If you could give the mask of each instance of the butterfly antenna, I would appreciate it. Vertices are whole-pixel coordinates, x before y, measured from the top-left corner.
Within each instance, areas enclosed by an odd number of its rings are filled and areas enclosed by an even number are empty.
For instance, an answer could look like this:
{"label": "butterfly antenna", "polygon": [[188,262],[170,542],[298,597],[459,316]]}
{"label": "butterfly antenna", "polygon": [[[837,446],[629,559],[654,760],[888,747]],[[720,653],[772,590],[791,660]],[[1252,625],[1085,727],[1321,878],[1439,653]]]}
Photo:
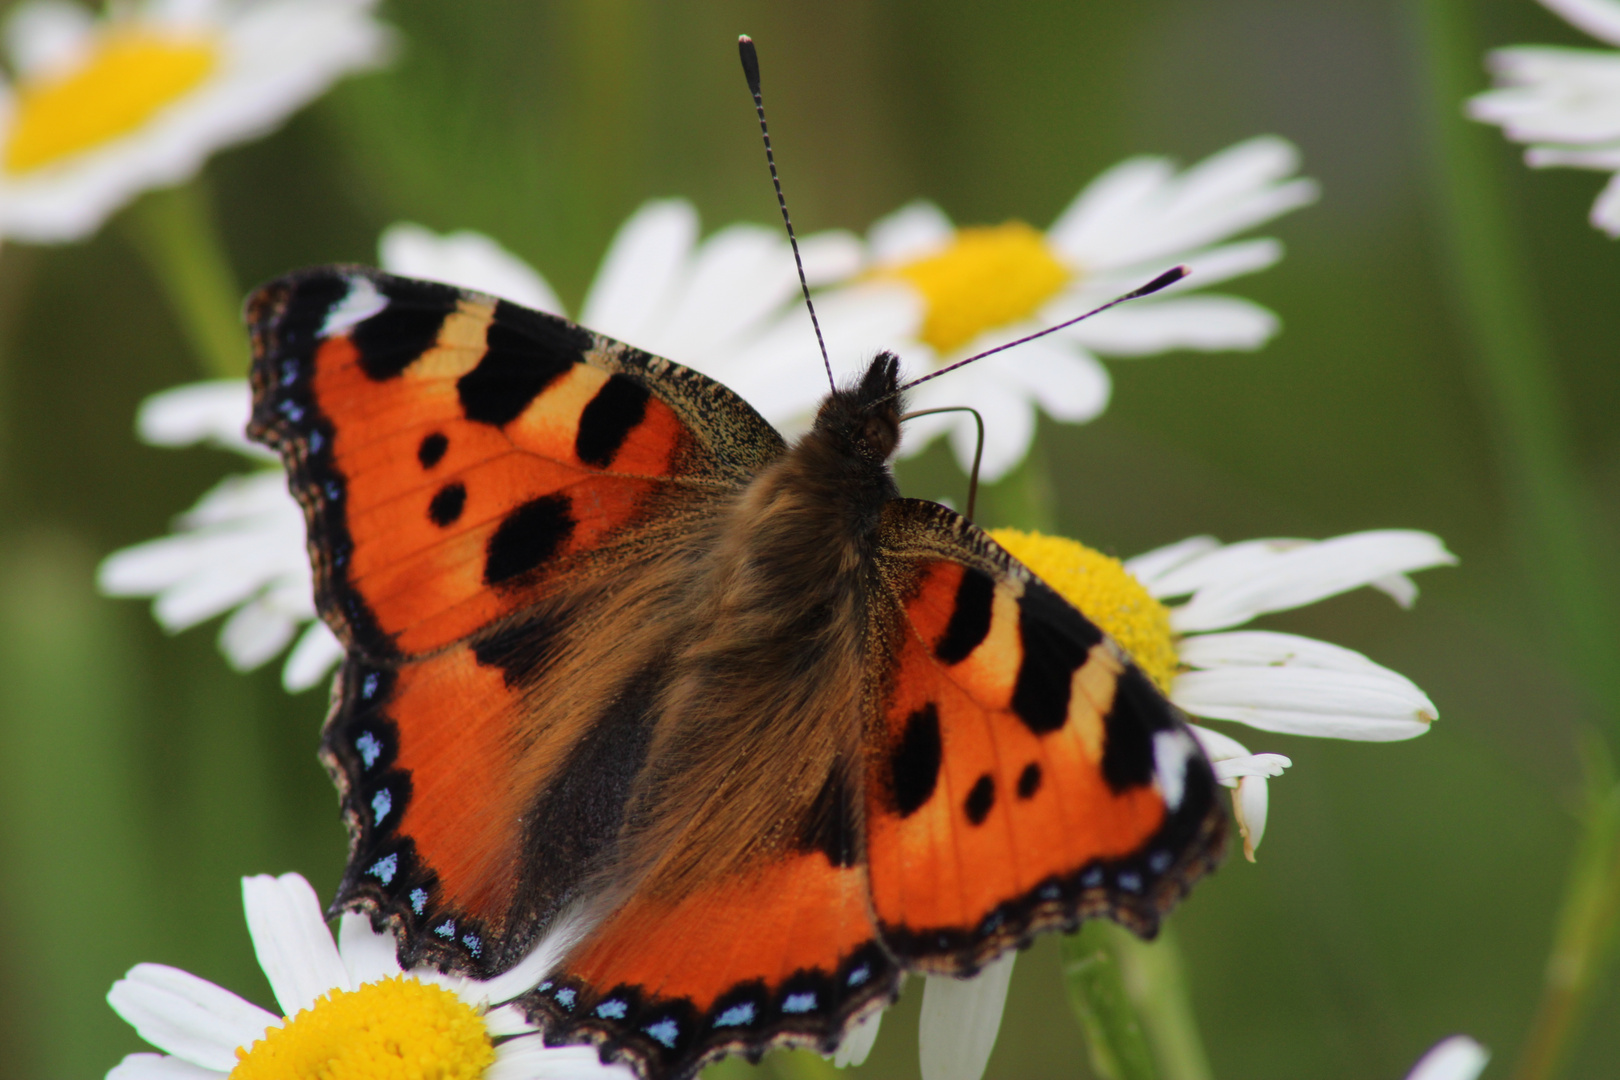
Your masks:
{"label": "butterfly antenna", "polygon": [[836,390],[827,350],[811,298],[797,242],[776,167],[762,99],[758,58],[754,43],[748,35],[741,35],[738,42],[740,55],[746,81],[753,98],[758,118],[771,177],[792,250],[803,295],[812,323],[830,386]]}
{"label": "butterfly antenna", "polygon": [[964,366],[992,355],[1051,334],[1099,314],[1122,303],[1152,294],[1187,276],[1190,270],[1184,265],[1179,265],[1166,271],[1144,285],[1083,314],[1060,323],[961,360],[902,385],[895,393],[899,393]]}
{"label": "butterfly antenna", "polygon": [[968,406],[948,406],[908,412],[899,417],[901,422],[928,415],[955,412],[966,412],[972,414],[977,426],[977,438],[972,467],[970,472],[968,493],[965,516],[970,522],[974,519],[985,434],[984,420],[978,410]]}

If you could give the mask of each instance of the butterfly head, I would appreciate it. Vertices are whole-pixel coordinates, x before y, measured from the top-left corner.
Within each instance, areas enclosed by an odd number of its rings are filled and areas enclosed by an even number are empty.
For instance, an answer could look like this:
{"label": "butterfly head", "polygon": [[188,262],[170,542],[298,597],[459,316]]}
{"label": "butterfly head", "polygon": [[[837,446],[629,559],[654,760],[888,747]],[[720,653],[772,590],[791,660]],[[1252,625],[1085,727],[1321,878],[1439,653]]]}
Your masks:
{"label": "butterfly head", "polygon": [[898,392],[898,359],[893,353],[883,352],[876,356],[860,379],[832,392],[821,404],[815,420],[814,430],[848,447],[856,453],[879,463],[886,462],[896,449],[900,434],[900,419],[903,403]]}

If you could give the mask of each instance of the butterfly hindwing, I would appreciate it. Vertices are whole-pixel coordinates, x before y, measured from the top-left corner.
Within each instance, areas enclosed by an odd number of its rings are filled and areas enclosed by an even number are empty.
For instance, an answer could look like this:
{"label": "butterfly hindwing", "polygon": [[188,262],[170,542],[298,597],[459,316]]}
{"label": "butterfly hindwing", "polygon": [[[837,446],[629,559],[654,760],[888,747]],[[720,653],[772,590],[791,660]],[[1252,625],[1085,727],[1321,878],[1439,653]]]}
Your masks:
{"label": "butterfly hindwing", "polygon": [[1040,929],[1103,914],[1151,935],[1160,917],[1220,856],[1226,827],[1212,772],[1178,713],[1112,640],[969,523],[937,504],[897,499],[886,506],[879,560],[896,604],[874,636],[885,651],[872,665],[886,674],[876,701],[866,774],[866,845],[875,914],[887,948],[910,967],[965,974]]}
{"label": "butterfly hindwing", "polygon": [[831,1052],[854,1019],[890,1002],[898,991],[901,970],[880,943],[870,917],[865,868],[853,862],[843,866],[818,851],[783,853],[759,860],[750,871],[674,897],[641,891],[596,928],[527,1001],[552,1042],[593,1041],[609,1057],[634,1062],[644,1076],[685,1077],[726,1052],[743,1052],[756,1061],[768,1046],[795,1045]]}

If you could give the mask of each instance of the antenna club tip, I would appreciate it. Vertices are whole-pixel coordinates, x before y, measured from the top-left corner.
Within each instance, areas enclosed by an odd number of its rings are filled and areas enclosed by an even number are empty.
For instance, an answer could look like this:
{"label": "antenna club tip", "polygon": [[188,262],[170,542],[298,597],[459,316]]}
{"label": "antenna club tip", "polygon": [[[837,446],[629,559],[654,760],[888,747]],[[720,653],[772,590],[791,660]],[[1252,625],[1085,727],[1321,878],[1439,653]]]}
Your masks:
{"label": "antenna club tip", "polygon": [[760,91],[760,73],[757,52],[752,38],[747,35],[740,35],[738,41],[739,54],[748,86],[752,93],[758,95]]}
{"label": "antenna club tip", "polygon": [[1145,285],[1120,299],[1132,299],[1152,294],[1159,291],[1189,275],[1190,271],[1186,264],[1175,266],[1159,275]]}

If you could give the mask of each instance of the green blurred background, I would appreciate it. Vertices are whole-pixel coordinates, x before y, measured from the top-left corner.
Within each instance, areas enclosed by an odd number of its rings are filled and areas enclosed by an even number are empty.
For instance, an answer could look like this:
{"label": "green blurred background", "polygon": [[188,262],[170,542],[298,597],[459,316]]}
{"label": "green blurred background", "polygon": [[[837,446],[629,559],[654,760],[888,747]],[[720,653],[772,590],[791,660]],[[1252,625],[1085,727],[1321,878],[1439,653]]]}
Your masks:
{"label": "green blurred background", "polygon": [[[1096,424],[1040,427],[1063,530],[1121,556],[1202,531],[1230,540],[1408,526],[1438,532],[1463,561],[1418,577],[1424,595],[1411,613],[1366,590],[1263,623],[1344,643],[1414,678],[1438,704],[1443,721],[1419,741],[1378,746],[1233,733],[1296,763],[1272,788],[1271,824],[1257,866],[1233,860],[1176,914],[1196,1006],[1219,1078],[1398,1078],[1432,1041],[1462,1030],[1491,1046],[1504,1075],[1529,1024],[1576,828],[1578,730],[1598,714],[1568,666],[1519,553],[1470,325],[1454,299],[1460,271],[1437,154],[1443,130],[1482,148],[1558,378],[1605,554],[1620,533],[1619,249],[1584,220],[1602,178],[1573,170],[1530,174],[1495,130],[1464,124],[1458,98],[1433,92],[1437,54],[1462,63],[1468,90],[1484,88],[1481,48],[1517,42],[1591,43],[1528,0],[1453,3],[1459,34],[1426,35],[1422,4],[1395,0],[1056,0],[997,5],[917,0],[783,4],[639,0],[392,2],[382,9],[406,40],[392,69],[344,83],[269,139],[216,156],[204,176],[244,286],[304,263],[374,259],[377,233],[395,220],[486,231],[544,271],[573,309],[617,225],[646,197],[681,194],[698,204],[707,227],[776,216],[733,40],[745,30],[758,40],[783,177],[800,231],[866,225],[916,195],[934,198],[958,222],[1049,221],[1089,178],[1128,154],[1154,151],[1190,162],[1248,136],[1271,131],[1296,141],[1324,199],[1267,230],[1289,247],[1281,266],[1229,287],[1278,311],[1286,329],[1259,354],[1176,355],[1114,364],[1115,402]],[[238,876],[298,869],[329,896],[345,851],[332,788],[313,757],[324,693],[285,694],[275,663],[248,677],[228,671],[207,628],[166,637],[141,603],[97,597],[92,573],[107,551],[151,537],[240,460],[218,451],[145,448],[131,434],[136,403],[200,369],[119,219],[88,244],[0,250],[0,1043],[0,1074],[22,1077],[94,1077],[142,1044],[103,1004],[107,986],[138,960],[172,963],[271,1004],[241,922]],[[1020,960],[990,1077],[1089,1077],[1049,940]],[[1569,1075],[1620,1074],[1620,1002],[1605,983]],[[858,1076],[916,1076],[914,984]],[[908,494],[961,497],[961,477],[941,448],[901,469]],[[1013,501],[992,489],[987,518]]]}

